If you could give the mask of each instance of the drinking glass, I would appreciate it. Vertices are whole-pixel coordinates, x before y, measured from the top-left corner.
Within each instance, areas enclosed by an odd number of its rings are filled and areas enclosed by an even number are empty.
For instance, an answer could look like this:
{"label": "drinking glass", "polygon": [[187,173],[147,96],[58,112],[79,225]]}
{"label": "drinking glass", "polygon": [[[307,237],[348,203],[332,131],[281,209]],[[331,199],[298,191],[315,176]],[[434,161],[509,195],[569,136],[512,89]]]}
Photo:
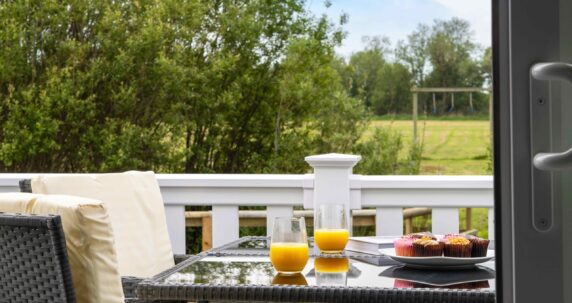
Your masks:
{"label": "drinking glass", "polygon": [[300,273],[305,267],[309,257],[309,251],[305,223],[304,218],[276,218],[274,222],[273,231],[271,239],[270,254],[271,261],[274,267],[279,273],[286,274],[291,274]]}
{"label": "drinking glass", "polygon": [[333,258],[329,257],[317,257],[314,262],[314,267],[316,275],[316,279],[317,285],[321,285],[334,286],[334,285],[345,286],[347,283],[347,274],[349,270],[349,259],[346,257],[341,258],[337,257]]}
{"label": "drinking glass", "polygon": [[323,204],[318,207],[315,219],[315,226],[314,237],[315,243],[322,253],[342,253],[349,239],[349,233],[347,225],[345,205],[341,204]]}

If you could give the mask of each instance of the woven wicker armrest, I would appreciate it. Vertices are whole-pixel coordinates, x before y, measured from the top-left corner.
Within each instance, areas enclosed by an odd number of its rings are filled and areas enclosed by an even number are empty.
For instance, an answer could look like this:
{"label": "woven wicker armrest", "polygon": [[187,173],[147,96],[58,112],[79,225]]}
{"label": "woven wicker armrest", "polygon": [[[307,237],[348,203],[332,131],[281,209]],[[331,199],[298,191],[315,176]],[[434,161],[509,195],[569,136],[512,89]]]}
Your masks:
{"label": "woven wicker armrest", "polygon": [[55,302],[72,303],[76,301],[67,254],[65,240],[60,217],[50,215],[46,216],[0,213],[0,270],[1,274],[0,281],[0,302]]}

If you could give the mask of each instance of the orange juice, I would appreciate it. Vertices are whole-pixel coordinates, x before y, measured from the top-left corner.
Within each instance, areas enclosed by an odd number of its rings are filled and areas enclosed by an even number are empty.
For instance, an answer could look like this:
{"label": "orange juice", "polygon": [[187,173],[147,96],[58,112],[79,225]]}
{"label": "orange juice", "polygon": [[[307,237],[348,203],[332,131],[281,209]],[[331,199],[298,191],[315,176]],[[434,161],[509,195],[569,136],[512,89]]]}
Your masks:
{"label": "orange juice", "polygon": [[291,275],[287,275],[278,273],[273,279],[272,281],[272,285],[304,285],[302,286],[308,285],[308,284],[304,276],[300,273],[296,273]]}
{"label": "orange juice", "polygon": [[314,265],[316,272],[331,273],[343,273],[348,272],[349,268],[349,262],[348,258],[321,258],[319,257],[315,259]]}
{"label": "orange juice", "polygon": [[278,272],[299,272],[303,270],[306,264],[309,257],[309,249],[307,243],[283,243],[279,242],[277,243],[272,243],[270,249],[270,258],[273,265]]}
{"label": "orange juice", "polygon": [[346,229],[318,229],[314,231],[314,238],[315,242],[319,249],[323,252],[341,252],[345,247],[348,241],[349,237],[349,231]]}

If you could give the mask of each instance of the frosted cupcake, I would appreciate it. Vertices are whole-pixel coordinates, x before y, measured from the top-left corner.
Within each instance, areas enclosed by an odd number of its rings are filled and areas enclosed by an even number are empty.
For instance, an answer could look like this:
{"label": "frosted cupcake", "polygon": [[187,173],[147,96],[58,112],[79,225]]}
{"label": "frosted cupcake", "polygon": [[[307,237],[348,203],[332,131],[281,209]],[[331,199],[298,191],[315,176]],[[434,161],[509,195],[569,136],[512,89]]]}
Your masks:
{"label": "frosted cupcake", "polygon": [[409,257],[413,256],[413,242],[415,239],[411,237],[408,236],[404,236],[394,241],[394,245],[395,251],[397,256],[407,256]]}
{"label": "frosted cupcake", "polygon": [[450,237],[443,240],[444,245],[443,252],[446,257],[454,257],[467,258],[471,257],[472,245],[470,241],[464,237]]}
{"label": "frosted cupcake", "polygon": [[413,243],[413,248],[414,256],[419,257],[423,257],[440,256],[443,254],[443,250],[444,244],[428,237],[424,237],[420,239],[416,239]]}

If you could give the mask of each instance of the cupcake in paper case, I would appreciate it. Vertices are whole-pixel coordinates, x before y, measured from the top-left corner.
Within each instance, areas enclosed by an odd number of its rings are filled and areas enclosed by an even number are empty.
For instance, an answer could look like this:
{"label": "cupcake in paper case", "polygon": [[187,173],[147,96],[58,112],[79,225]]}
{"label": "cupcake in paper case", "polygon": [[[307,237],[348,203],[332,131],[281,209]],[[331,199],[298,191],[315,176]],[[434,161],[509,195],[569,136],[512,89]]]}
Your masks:
{"label": "cupcake in paper case", "polygon": [[413,242],[415,239],[411,237],[405,236],[402,237],[394,241],[394,246],[396,255],[399,256],[405,256],[409,257],[413,256]]}
{"label": "cupcake in paper case", "polygon": [[454,257],[467,258],[471,257],[472,248],[472,244],[469,240],[464,237],[450,237],[443,240],[444,245],[443,252],[446,257]]}
{"label": "cupcake in paper case", "polygon": [[413,243],[413,248],[414,256],[421,257],[442,256],[443,252],[443,247],[444,247],[443,243],[439,242],[428,237],[425,237],[420,239],[416,239]]}
{"label": "cupcake in paper case", "polygon": [[485,257],[487,254],[488,248],[490,241],[491,240],[476,237],[472,236],[474,237],[467,239],[471,242],[472,246],[471,253],[471,257]]}
{"label": "cupcake in paper case", "polygon": [[432,233],[428,232],[420,232],[416,233],[412,233],[407,235],[408,236],[417,239],[419,239],[427,237],[433,240],[437,240],[437,239]]}

